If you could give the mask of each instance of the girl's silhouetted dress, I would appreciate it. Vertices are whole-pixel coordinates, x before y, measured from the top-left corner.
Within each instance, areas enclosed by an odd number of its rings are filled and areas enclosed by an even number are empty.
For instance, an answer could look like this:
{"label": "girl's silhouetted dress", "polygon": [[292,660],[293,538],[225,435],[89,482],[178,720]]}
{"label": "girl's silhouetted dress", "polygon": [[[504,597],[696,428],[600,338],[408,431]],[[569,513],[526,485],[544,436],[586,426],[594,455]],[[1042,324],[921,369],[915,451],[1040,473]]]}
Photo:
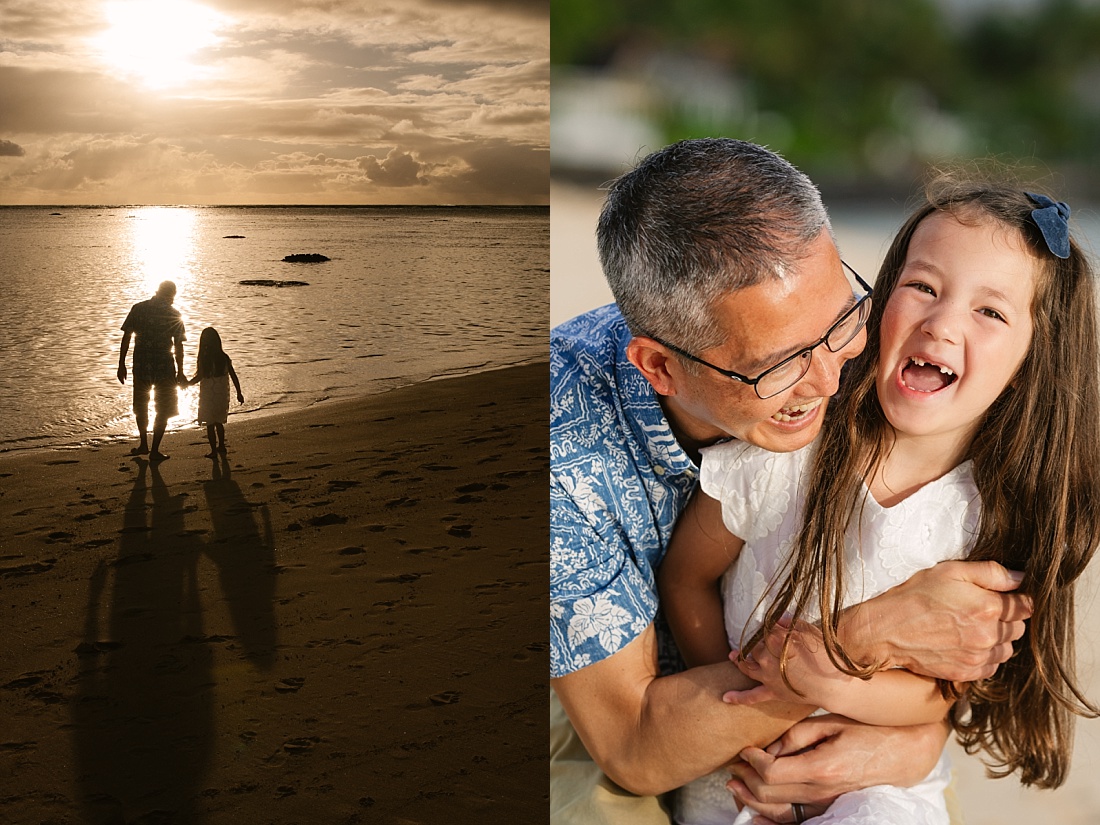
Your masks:
{"label": "girl's silhouetted dress", "polygon": [[208,439],[211,449],[207,456],[212,457],[226,452],[224,425],[228,419],[229,399],[229,380],[232,379],[238,402],[242,404],[244,400],[239,380],[234,370],[231,359],[224,351],[219,333],[212,327],[207,327],[201,332],[197,360],[197,371],[190,384],[199,383],[198,423],[206,425]]}

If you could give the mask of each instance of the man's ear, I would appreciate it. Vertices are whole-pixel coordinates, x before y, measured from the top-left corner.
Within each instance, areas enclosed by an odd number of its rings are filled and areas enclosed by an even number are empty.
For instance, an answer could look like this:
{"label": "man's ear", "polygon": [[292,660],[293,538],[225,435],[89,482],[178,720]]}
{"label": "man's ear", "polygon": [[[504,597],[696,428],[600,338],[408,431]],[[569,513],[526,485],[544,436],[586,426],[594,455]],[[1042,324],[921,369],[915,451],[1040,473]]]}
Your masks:
{"label": "man's ear", "polygon": [[666,396],[673,396],[677,394],[676,382],[677,376],[682,375],[682,370],[673,361],[674,355],[665,347],[652,338],[637,335],[628,344],[626,350],[628,360],[638,369],[659,395]]}

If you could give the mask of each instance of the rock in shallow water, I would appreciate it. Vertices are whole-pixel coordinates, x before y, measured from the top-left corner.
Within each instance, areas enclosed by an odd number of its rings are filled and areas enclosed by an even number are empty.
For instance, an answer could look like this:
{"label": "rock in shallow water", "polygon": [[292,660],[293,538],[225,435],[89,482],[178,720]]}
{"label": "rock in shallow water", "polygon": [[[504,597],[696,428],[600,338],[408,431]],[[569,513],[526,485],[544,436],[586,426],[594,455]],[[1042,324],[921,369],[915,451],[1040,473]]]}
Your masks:
{"label": "rock in shallow water", "polygon": [[307,282],[301,281],[275,280],[267,279],[248,279],[239,281],[241,285],[263,286],[272,287],[283,287],[306,286],[311,285]]}

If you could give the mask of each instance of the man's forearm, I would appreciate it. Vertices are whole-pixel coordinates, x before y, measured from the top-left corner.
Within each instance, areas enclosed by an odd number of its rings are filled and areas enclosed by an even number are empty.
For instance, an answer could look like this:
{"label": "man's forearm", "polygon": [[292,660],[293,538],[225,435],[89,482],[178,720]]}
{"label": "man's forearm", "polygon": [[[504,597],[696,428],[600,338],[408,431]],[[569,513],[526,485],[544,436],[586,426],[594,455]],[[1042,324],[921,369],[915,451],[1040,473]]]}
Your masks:
{"label": "man's forearm", "polygon": [[811,706],[771,702],[743,708],[722,702],[721,697],[728,690],[746,688],[754,684],[729,662],[695,668],[673,676],[655,677],[656,659],[652,625],[640,637],[610,657],[552,682],[565,710],[593,759],[614,781],[634,793],[649,795],[665,792],[712,771],[733,760],[745,746],[768,744],[814,710]]}
{"label": "man's forearm", "polygon": [[662,792],[677,787],[728,764],[746,746],[764,747],[815,710],[814,706],[774,701],[760,703],[751,707],[737,707],[721,702],[721,695],[736,681],[742,688],[753,685],[731,662],[691,669],[683,673],[652,680],[647,691],[641,719],[636,732],[637,746],[628,751],[632,774],[647,778],[652,792]]}

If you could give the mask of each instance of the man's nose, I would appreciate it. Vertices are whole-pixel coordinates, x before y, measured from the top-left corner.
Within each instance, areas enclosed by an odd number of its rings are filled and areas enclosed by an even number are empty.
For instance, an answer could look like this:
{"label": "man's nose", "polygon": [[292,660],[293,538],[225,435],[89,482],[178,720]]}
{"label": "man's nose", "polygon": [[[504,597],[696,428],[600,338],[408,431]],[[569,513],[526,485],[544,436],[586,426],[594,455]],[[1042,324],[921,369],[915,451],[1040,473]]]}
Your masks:
{"label": "man's nose", "polygon": [[846,354],[847,347],[836,353],[832,352],[822,345],[813,352],[810,368],[806,377],[815,394],[824,397],[831,397],[838,391],[840,374],[842,366],[851,356]]}

